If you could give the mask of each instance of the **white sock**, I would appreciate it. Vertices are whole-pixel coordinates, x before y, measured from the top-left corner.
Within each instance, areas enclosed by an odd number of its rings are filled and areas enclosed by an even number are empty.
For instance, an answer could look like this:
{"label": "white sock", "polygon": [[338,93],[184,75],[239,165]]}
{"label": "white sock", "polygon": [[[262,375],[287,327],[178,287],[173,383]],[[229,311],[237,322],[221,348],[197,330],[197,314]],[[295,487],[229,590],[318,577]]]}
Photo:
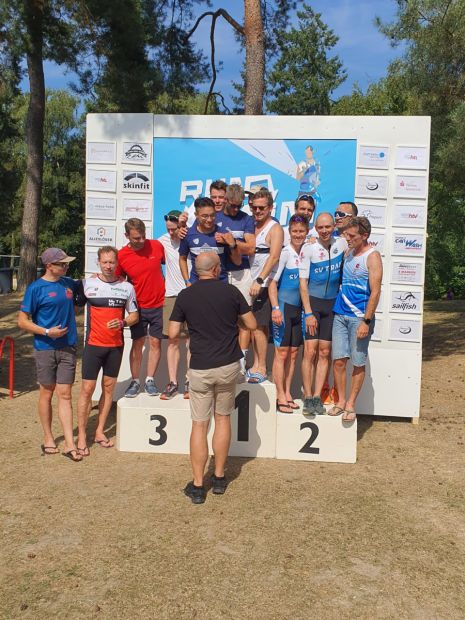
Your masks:
{"label": "white sock", "polygon": [[151,376],[147,376],[145,380],[145,382],[152,381],[154,381],[154,378]]}
{"label": "white sock", "polygon": [[138,384],[140,385],[140,381],[137,377],[137,379],[132,379],[132,381],[134,381]]}

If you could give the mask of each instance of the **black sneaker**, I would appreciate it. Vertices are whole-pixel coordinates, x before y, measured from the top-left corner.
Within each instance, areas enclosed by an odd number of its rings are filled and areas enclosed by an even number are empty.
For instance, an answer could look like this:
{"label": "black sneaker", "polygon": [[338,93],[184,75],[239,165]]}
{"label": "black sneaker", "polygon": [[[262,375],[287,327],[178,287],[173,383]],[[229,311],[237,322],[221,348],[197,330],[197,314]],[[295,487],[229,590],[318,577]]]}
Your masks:
{"label": "black sneaker", "polygon": [[216,475],[212,475],[211,479],[212,481],[212,493],[215,494],[224,494],[227,486],[227,481],[225,477],[217,477]]}
{"label": "black sneaker", "polygon": [[169,382],[165,389],[163,391],[159,398],[162,400],[168,400],[170,399],[177,394],[178,390],[178,384],[173,382]]}
{"label": "black sneaker", "polygon": [[314,412],[318,415],[324,415],[326,414],[326,410],[324,406],[320,397],[317,396],[313,398],[313,404]]}
{"label": "black sneaker", "polygon": [[206,491],[204,487],[195,487],[192,481],[185,486],[184,491],[185,495],[191,498],[192,503],[197,504],[201,504],[205,502],[206,496]]}

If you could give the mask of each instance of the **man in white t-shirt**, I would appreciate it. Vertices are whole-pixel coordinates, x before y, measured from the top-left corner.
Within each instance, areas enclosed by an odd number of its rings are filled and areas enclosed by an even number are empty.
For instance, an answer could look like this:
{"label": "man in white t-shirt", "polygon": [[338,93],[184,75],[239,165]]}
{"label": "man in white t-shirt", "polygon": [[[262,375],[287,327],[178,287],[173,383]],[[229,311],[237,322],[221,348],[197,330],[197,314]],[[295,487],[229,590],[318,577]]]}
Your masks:
{"label": "man in white t-shirt", "polygon": [[[180,291],[184,289],[185,285],[179,266],[179,248],[180,244],[179,227],[179,217],[182,211],[176,210],[172,210],[164,216],[167,232],[157,240],[163,245],[165,252],[165,284],[166,290],[163,311],[163,334],[168,337],[168,332],[169,320],[177,297]],[[169,377],[169,382],[160,396],[160,399],[167,400],[173,397],[178,392],[177,373],[180,357],[179,342],[179,338],[168,339],[167,356],[167,362]],[[181,331],[181,337],[187,338],[188,334],[185,324]],[[184,398],[189,398],[188,384],[186,380]],[[188,346],[188,340],[186,340],[186,349]]]}

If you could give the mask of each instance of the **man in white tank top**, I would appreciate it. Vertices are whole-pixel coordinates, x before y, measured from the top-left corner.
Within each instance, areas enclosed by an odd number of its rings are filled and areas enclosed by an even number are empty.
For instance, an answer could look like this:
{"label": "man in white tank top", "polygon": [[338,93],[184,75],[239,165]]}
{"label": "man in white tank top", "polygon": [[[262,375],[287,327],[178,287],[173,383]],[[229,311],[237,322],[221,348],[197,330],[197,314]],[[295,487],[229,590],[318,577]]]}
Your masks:
{"label": "man in white tank top", "polygon": [[[368,241],[371,231],[371,225],[367,217],[353,217],[344,232],[349,247],[344,259],[342,284],[333,308],[334,316],[332,337],[333,369],[335,384],[339,400],[330,411],[328,415],[338,415],[342,413],[344,421],[350,422],[356,420],[355,402],[364,382],[368,347],[374,329],[375,313],[379,301],[383,271],[380,253],[369,246]],[[348,358],[352,361],[353,369],[348,399],[346,401],[346,370]]]}
{"label": "man in white tank top", "polygon": [[261,383],[267,379],[266,360],[271,312],[271,308],[268,293],[268,283],[276,271],[282,249],[284,236],[282,226],[271,217],[273,205],[273,199],[271,193],[267,190],[259,190],[254,196],[251,208],[255,223],[256,250],[254,255],[250,258],[251,274],[253,281],[250,291],[253,302],[252,308],[257,324],[257,328],[253,333],[254,362],[247,374],[248,382],[253,383]]}

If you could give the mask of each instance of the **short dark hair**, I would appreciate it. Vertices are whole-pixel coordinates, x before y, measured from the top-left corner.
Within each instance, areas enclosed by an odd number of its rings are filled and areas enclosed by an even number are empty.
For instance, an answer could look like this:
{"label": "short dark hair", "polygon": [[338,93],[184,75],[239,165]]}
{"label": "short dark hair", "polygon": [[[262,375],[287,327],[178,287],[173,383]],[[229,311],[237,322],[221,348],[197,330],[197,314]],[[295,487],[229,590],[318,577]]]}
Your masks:
{"label": "short dark hair", "polygon": [[273,197],[270,191],[267,189],[261,188],[263,189],[258,190],[253,196],[253,200],[255,200],[260,198],[264,198],[268,201],[268,206],[271,207],[273,206]]}
{"label": "short dark hair", "polygon": [[346,228],[356,227],[359,233],[368,233],[369,237],[371,233],[371,224],[368,218],[362,216],[359,217],[353,217],[350,219]]}
{"label": "short dark hair", "polygon": [[342,201],[338,204],[341,205],[346,204],[350,205],[352,209],[352,213],[354,217],[358,216],[358,209],[357,205],[353,202],[349,201]]}
{"label": "short dark hair", "polygon": [[203,207],[210,207],[214,208],[215,207],[213,202],[210,198],[206,197],[200,197],[195,199],[194,206],[195,210],[197,210]]}
{"label": "short dark hair", "polygon": [[100,248],[99,248],[97,252],[98,254],[98,259],[100,260],[102,254],[110,253],[114,253],[116,258],[118,258],[118,249],[112,246],[104,246]]}
{"label": "short dark hair", "polygon": [[297,209],[299,202],[303,201],[308,202],[313,206],[313,210],[315,210],[315,201],[313,197],[309,194],[302,194],[302,195],[298,197],[295,201],[294,206],[295,209]]}
{"label": "short dark hair", "polygon": [[218,190],[222,190],[226,192],[228,186],[224,181],[220,180],[214,180],[210,185],[210,189],[209,187],[210,192],[214,189]]}
{"label": "short dark hair", "polygon": [[308,230],[309,226],[309,221],[307,217],[302,215],[292,215],[289,221],[288,227],[290,228],[292,224],[303,224]]}
{"label": "short dark hair", "polygon": [[133,229],[138,230],[136,231],[141,232],[145,233],[146,229],[145,223],[141,220],[138,218],[131,218],[125,222],[125,230],[128,235],[131,229]]}

